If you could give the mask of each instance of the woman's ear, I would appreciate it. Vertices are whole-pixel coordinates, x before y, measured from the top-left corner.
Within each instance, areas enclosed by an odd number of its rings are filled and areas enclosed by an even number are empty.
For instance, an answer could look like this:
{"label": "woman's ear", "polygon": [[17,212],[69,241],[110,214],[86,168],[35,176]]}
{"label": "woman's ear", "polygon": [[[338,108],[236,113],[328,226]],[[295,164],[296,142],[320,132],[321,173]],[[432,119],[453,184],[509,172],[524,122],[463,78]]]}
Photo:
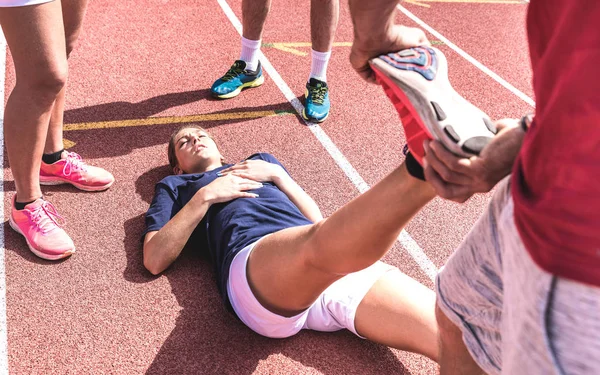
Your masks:
{"label": "woman's ear", "polygon": [[183,171],[177,166],[176,165],[173,169],[174,174],[178,175],[183,173]]}

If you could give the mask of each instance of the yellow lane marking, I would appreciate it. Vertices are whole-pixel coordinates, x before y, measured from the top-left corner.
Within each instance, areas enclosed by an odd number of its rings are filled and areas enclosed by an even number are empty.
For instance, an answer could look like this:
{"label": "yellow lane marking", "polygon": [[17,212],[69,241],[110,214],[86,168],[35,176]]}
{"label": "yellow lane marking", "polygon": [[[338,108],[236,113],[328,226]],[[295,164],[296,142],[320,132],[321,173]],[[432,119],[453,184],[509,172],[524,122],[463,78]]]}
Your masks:
{"label": "yellow lane marking", "polygon": [[[263,43],[262,47],[273,48],[286,52],[299,56],[306,56],[309,54],[299,49],[313,46],[310,42],[282,42],[280,43]],[[334,42],[332,47],[352,47],[352,42]],[[434,45],[440,45],[444,42],[433,40],[435,41],[430,42]],[[416,1],[417,0],[404,0],[408,2]]]}
{"label": "yellow lane marking", "polygon": [[[309,42],[283,42],[279,43],[263,43],[262,47],[269,47],[281,50],[282,51],[291,53],[298,56],[307,56],[308,53],[300,50],[297,48],[303,48],[310,47],[313,45]],[[332,47],[348,47],[352,46],[352,42],[334,42]]]}
{"label": "yellow lane marking", "polygon": [[481,3],[490,4],[523,4],[523,0],[404,0],[404,2],[420,6],[429,8],[431,6],[426,3],[476,3],[483,4]]}
{"label": "yellow lane marking", "polygon": [[63,147],[64,149],[68,149],[74,146],[75,146],[76,143],[67,139],[63,139]]}
{"label": "yellow lane marking", "polygon": [[182,116],[162,117],[153,117],[142,119],[121,120],[65,124],[63,128],[64,131],[70,131],[96,129],[115,128],[138,126],[163,125],[182,123],[188,123],[210,121],[220,121],[242,119],[249,119],[288,115],[295,115],[296,112],[292,110],[271,110],[267,111],[256,111],[236,112],[222,113],[206,114]]}

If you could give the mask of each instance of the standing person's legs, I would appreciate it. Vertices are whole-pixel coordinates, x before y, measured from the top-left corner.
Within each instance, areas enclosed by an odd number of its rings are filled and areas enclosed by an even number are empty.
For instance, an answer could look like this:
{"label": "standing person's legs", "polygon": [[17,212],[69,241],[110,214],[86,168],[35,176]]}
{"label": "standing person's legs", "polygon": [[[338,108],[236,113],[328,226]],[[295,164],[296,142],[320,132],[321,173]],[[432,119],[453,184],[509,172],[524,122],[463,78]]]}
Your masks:
{"label": "standing person's legs", "polygon": [[39,176],[41,161],[53,106],[67,79],[67,65],[65,49],[65,39],[60,0],[36,5],[11,8],[0,8],[0,20],[15,66],[16,84],[8,99],[5,109],[4,130],[9,161],[15,182],[16,192],[9,220],[12,228],[24,236],[30,249],[37,255],[46,259],[57,259],[70,255],[75,249],[72,241],[60,226],[61,219],[52,205],[42,199]]}
{"label": "standing person's legs", "polygon": [[[57,96],[50,119],[47,137],[42,158],[40,181],[42,185],[53,185],[67,183],[86,191],[100,191],[109,188],[114,182],[114,178],[111,173],[101,168],[87,165],[78,154],[71,152],[65,152],[63,144],[63,124],[66,89],[66,84]],[[65,38],[65,48],[64,52],[67,59],[72,51],[81,30],[88,0],[61,0]]]}
{"label": "standing person's legs", "polygon": [[437,303],[436,308],[436,317],[438,322],[440,345],[440,362],[441,375],[459,374],[464,375],[487,374],[499,374],[501,366],[501,342],[500,329],[504,297],[503,272],[502,258],[505,250],[499,231],[503,228],[498,224],[505,213],[510,197],[510,185],[508,177],[497,186],[495,193],[486,210],[479,219],[463,242],[449,259],[438,275],[436,282]]}
{"label": "standing person's legs", "polygon": [[263,28],[271,5],[271,0],[242,0],[242,19],[243,29],[241,41],[242,49],[241,47],[240,59],[235,61],[225,75],[215,81],[211,87],[211,93],[214,97],[222,99],[232,98],[238,95],[243,89],[257,87],[264,83],[264,78],[259,58]]}
{"label": "standing person's legs", "polygon": [[271,0],[242,0],[242,22],[243,26],[242,39],[242,49],[240,59],[246,63],[246,69],[252,71],[258,70],[258,57],[261,45],[263,29],[271,4]]}
{"label": "standing person's legs", "polygon": [[339,17],[339,0],[311,0],[311,9],[310,13],[311,23],[311,40],[312,44],[311,59],[311,69],[306,88],[307,89],[303,116],[306,120],[318,122],[324,121],[328,116],[330,110],[329,89],[327,82],[327,67],[331,55],[331,51]]}
{"label": "standing person's legs", "polygon": [[441,374],[479,374],[484,371],[489,374],[590,374],[600,368],[600,288],[556,277],[543,270],[534,263],[520,238],[514,222],[513,203],[510,197],[510,184],[507,178],[497,189],[488,209],[438,276],[437,285],[438,298],[437,311],[441,345]]}
{"label": "standing person's legs", "polygon": [[261,40],[265,22],[271,6],[271,0],[242,0],[242,19],[243,31],[242,36],[247,39],[252,40]]}
{"label": "standing person's legs", "polygon": [[[74,47],[76,41],[80,33],[84,18],[88,0],[61,0],[65,38],[66,58],[68,59]],[[49,127],[45,146],[44,150],[44,154],[52,154],[57,152],[63,150],[63,120],[66,91],[66,84],[59,93],[55,102],[50,119]]]}
{"label": "standing person's legs", "polygon": [[[311,24],[311,41],[313,53],[311,69],[311,76],[326,82],[326,71],[327,65],[332,48],[339,18],[339,0],[311,0],[310,20]],[[317,58],[315,58],[314,52],[317,52]]]}
{"label": "standing person's legs", "polygon": [[16,84],[8,99],[5,109],[4,127],[7,151],[12,173],[15,180],[17,202],[30,202],[42,196],[39,183],[39,171],[53,105],[66,82],[68,69],[65,51],[65,39],[60,0],[38,5],[10,8],[0,8],[0,20],[15,66]]}

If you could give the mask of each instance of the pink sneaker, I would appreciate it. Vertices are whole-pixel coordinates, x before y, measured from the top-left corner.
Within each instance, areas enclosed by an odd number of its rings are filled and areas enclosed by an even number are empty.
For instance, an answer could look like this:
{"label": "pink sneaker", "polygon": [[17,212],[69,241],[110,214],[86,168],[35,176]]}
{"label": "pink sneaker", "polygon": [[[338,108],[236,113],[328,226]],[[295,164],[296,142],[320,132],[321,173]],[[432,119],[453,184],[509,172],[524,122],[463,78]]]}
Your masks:
{"label": "pink sneaker", "polygon": [[71,184],[81,190],[88,191],[99,191],[108,189],[113,184],[115,179],[111,173],[101,168],[87,165],[77,153],[65,151],[66,157],[52,164],[47,164],[42,161],[40,172],[40,184],[45,185]]}
{"label": "pink sneaker", "polygon": [[55,208],[50,202],[46,201],[41,198],[25,206],[24,210],[16,210],[14,204],[15,198],[13,198],[13,203],[9,220],[10,226],[17,232],[25,237],[28,246],[33,253],[41,258],[49,260],[56,260],[69,256],[75,252],[75,247],[72,240],[61,227],[64,223],[64,219],[58,214]]}

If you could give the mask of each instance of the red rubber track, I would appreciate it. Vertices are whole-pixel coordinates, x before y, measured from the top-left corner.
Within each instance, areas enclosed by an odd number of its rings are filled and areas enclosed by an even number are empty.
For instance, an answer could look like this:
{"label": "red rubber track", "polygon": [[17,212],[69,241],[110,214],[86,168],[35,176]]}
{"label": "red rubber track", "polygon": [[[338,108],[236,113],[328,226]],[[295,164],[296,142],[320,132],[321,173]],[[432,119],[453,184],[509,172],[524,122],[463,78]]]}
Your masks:
{"label": "red rubber track", "polygon": [[[43,187],[44,194],[68,221],[66,228],[77,246],[77,253],[68,260],[50,263],[36,258],[27,248],[24,240],[5,223],[6,271],[9,369],[12,374],[322,374],[437,374],[436,364],[424,358],[357,339],[349,332],[327,333],[305,332],[286,340],[271,340],[256,335],[224,311],[217,292],[210,263],[187,251],[162,277],[153,277],[143,269],[140,236],[144,227],[143,217],[152,197],[154,184],[166,174],[166,140],[177,125],[160,125],[65,131],[65,138],[76,143],[72,149],[90,163],[110,170],[118,180],[110,190],[100,193],[84,193],[67,186]],[[82,34],[71,59],[65,124],[249,111],[293,110],[270,76],[261,88],[247,90],[234,100],[218,101],[210,99],[208,88],[239,56],[240,38],[216,1],[122,1],[95,0],[90,5]],[[348,64],[349,47],[334,47],[328,73],[333,112],[321,127],[370,186],[374,184],[401,162],[404,139],[397,115],[381,88],[361,81]],[[228,160],[237,161],[259,150],[276,155],[328,215],[359,193],[299,118],[288,115],[244,120],[207,121],[202,124],[214,134]],[[525,5],[431,3],[430,9],[406,4],[412,12],[518,88],[531,96],[530,73],[524,34]],[[481,195],[462,205],[434,199],[406,229],[439,269],[484,209],[490,195]],[[531,108],[446,46],[436,45],[448,55],[452,86],[493,118],[519,116]],[[264,43],[310,42],[309,2],[274,1],[264,35]],[[262,50],[298,98],[302,96],[310,67],[310,47],[297,47],[308,55],[300,56],[267,46]],[[431,288],[432,282],[402,247],[397,244],[384,259]],[[342,1],[336,42],[352,42],[352,29],[346,2]],[[4,168],[5,220],[15,187],[9,167]],[[7,60],[6,95],[14,85],[14,71],[9,55]],[[229,2],[241,20],[241,0]],[[415,24],[399,13],[398,21],[411,26]]]}

